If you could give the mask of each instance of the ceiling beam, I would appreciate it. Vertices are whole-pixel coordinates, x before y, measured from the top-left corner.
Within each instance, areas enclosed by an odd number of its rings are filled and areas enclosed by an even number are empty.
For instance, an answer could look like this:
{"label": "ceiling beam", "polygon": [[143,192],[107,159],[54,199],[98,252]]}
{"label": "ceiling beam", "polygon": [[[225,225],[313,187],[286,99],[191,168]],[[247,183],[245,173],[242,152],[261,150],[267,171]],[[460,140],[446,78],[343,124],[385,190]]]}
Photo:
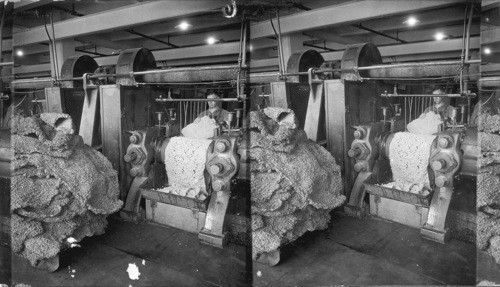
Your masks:
{"label": "ceiling beam", "polygon": [[12,39],[3,39],[2,42],[2,52],[5,52],[12,51]]}
{"label": "ceiling beam", "polygon": [[[374,19],[363,22],[363,25],[379,31],[387,32],[399,30],[400,31],[410,31],[418,29],[423,29],[438,26],[442,26],[456,23],[462,25],[465,14],[465,7],[448,7],[445,9],[435,9],[428,11],[423,11],[419,13],[414,13],[410,12],[388,18],[380,19]],[[343,36],[361,35],[366,33],[366,32],[355,27],[347,25],[349,26],[333,27],[329,30],[332,33],[339,34]],[[404,22],[410,14],[415,17],[421,22],[416,26],[412,27],[408,27]]]}
{"label": "ceiling beam", "polygon": [[[192,46],[199,45],[204,45],[206,44],[205,40],[210,36],[212,36],[223,43],[225,42],[240,41],[240,34],[241,34],[239,30],[223,30],[225,31],[220,31],[208,33],[195,34],[189,35],[169,37],[160,37],[156,38],[163,41],[167,41],[180,47]],[[152,50],[156,50],[168,48],[166,45],[150,40],[144,39],[133,41],[136,47],[145,47]]]}
{"label": "ceiling beam", "polygon": [[[365,0],[361,1],[351,2],[345,4],[329,6],[316,10],[301,12],[280,18],[282,34],[286,34],[331,26],[336,25],[354,23],[380,17],[384,17],[404,13],[421,11],[427,9],[434,9],[447,6],[455,5],[465,0],[408,1],[402,1],[394,0],[380,1]],[[270,21],[266,20],[251,25],[250,32],[251,39],[273,36],[274,34]]]}
{"label": "ceiling beam", "polygon": [[358,37],[345,37],[323,31],[308,31],[303,33],[303,34],[311,37],[318,38],[323,40],[337,43],[347,45],[353,44],[362,43],[364,42],[362,38]]}
{"label": "ceiling beam", "polygon": [[136,47],[132,45],[125,42],[117,43],[98,35],[93,35],[89,36],[83,36],[75,38],[75,40],[76,40],[83,43],[88,43],[102,47],[104,47],[116,50],[123,50],[127,49],[136,48]]}
{"label": "ceiling beam", "polygon": [[[202,1],[188,1],[172,0],[170,1],[152,1],[139,4],[126,6],[122,8],[114,9],[82,17],[61,21],[54,24],[55,35],[59,39],[71,38],[118,29],[123,29],[128,27],[150,23],[163,20],[177,18],[206,12],[210,10],[219,8],[228,3],[224,0]],[[39,26],[14,34],[14,46],[20,46],[47,41],[43,26]]]}
{"label": "ceiling beam", "polygon": [[498,42],[500,41],[500,27],[493,26],[492,28],[487,29],[483,29],[481,32],[481,38],[483,46],[485,44],[486,44]]}
{"label": "ceiling beam", "polygon": [[[185,35],[194,33],[198,33],[198,30],[215,30],[232,25],[241,23],[240,19],[234,18],[229,19],[221,17],[215,20],[213,15],[211,16],[203,16],[185,19],[188,23],[192,25],[191,29],[185,31],[181,31],[174,27],[180,22],[176,21],[169,21],[165,23],[157,23],[139,26],[133,28],[137,31],[151,36],[168,35],[174,34],[179,35]],[[114,31],[111,33],[107,33],[106,37],[113,41],[131,40],[141,38],[136,35],[120,31]]]}
{"label": "ceiling beam", "polygon": [[21,66],[13,67],[13,74],[25,74],[32,73],[49,72],[51,71],[51,67],[49,63],[45,63],[45,64],[32,65],[26,66]]}
{"label": "ceiling beam", "polygon": [[[451,40],[439,41],[434,41],[403,44],[394,45],[378,47],[380,52],[383,57],[391,56],[395,56],[417,54],[433,53],[442,52],[457,51],[461,51],[462,47],[462,39],[449,39]],[[322,53],[322,55],[327,61],[341,60],[343,55],[343,51],[332,52]],[[479,49],[480,45],[480,37],[470,37],[470,49]]]}
{"label": "ceiling beam", "polygon": [[41,1],[35,0],[30,0],[26,1],[22,1],[16,2],[14,4],[14,13],[18,13],[24,11],[36,8],[44,5],[53,2],[52,0],[39,0]]}
{"label": "ceiling beam", "polygon": [[[458,38],[462,38],[463,34],[463,25],[458,25],[456,26],[438,27],[426,29],[416,30],[403,31],[397,32],[396,31],[388,32],[389,35],[411,42],[431,41],[434,40],[434,36],[437,32],[441,32],[446,35],[453,39]],[[382,46],[396,43],[394,41],[381,36],[374,35],[370,37],[363,37],[367,40],[364,42],[371,42],[378,46]],[[470,31],[472,36],[479,35],[480,33],[479,25],[472,25]]]}
{"label": "ceiling beam", "polygon": [[[204,45],[200,46],[174,49],[170,49],[155,51],[152,52],[156,61],[167,61],[167,65],[170,59],[176,59],[171,62],[177,66],[183,65],[182,60],[184,59],[189,64],[193,64],[197,62],[202,63],[214,63],[208,58],[212,58],[226,61],[233,58],[236,64],[239,48],[239,42],[233,42],[231,43],[226,43],[211,45]],[[50,71],[50,64],[41,64],[39,65],[14,67],[14,74],[38,73],[41,72]],[[114,65],[117,63],[118,55],[114,56],[100,57],[94,58],[99,66]]]}

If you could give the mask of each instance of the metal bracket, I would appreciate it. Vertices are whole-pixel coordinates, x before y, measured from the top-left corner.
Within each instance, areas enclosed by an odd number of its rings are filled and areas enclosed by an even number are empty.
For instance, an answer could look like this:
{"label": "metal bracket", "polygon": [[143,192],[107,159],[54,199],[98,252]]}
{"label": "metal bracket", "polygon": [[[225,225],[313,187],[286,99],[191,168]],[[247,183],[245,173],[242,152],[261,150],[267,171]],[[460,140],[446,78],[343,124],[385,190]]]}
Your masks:
{"label": "metal bracket", "polygon": [[445,243],[449,239],[448,228],[445,227],[447,214],[453,193],[453,177],[461,166],[462,160],[460,154],[461,152],[458,146],[461,138],[460,133],[447,131],[438,135],[432,146],[429,162],[434,171],[435,185],[436,185],[429,209],[427,221],[421,229],[421,233],[424,238],[441,243]]}
{"label": "metal bracket", "polygon": [[[199,240],[202,243],[221,248],[227,243],[227,239],[226,232],[223,232],[224,220],[231,193],[231,178],[237,173],[239,168],[236,150],[237,150],[236,137],[227,135],[224,135],[217,138],[209,148],[206,167],[210,172],[213,190],[211,195],[204,226],[199,234]],[[220,168],[210,168],[221,163],[218,158],[225,159],[229,166],[223,166]]]}

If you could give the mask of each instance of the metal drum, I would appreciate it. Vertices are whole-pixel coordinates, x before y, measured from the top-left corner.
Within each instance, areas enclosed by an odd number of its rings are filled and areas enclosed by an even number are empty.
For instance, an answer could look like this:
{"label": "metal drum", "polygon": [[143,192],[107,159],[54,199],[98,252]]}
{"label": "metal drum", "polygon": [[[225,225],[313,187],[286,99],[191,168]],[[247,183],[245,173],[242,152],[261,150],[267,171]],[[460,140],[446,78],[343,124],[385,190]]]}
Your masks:
{"label": "metal drum", "polygon": [[380,53],[378,49],[374,44],[370,43],[365,43],[361,44],[352,45],[348,46],[343,55],[341,63],[341,68],[348,71],[342,71],[341,78],[342,80],[353,81],[361,81],[363,77],[368,77],[368,71],[358,71],[357,68],[375,65],[378,65],[382,63],[382,58]]}
{"label": "metal drum", "polygon": [[[61,78],[63,79],[81,77],[86,73],[93,73],[98,67],[97,62],[91,57],[87,55],[83,55],[79,56],[74,56],[67,59],[63,64],[61,71]],[[83,81],[61,81],[61,87],[68,88],[77,88],[83,86]]]}
{"label": "metal drum", "polygon": [[[116,70],[116,74],[127,74],[131,72],[136,72],[149,70],[156,69],[156,61],[151,51],[145,48],[137,48],[135,49],[129,49],[122,52],[119,56],[117,61]],[[116,77],[116,84],[127,85],[133,85],[137,83],[143,81],[143,76],[123,75]]]}

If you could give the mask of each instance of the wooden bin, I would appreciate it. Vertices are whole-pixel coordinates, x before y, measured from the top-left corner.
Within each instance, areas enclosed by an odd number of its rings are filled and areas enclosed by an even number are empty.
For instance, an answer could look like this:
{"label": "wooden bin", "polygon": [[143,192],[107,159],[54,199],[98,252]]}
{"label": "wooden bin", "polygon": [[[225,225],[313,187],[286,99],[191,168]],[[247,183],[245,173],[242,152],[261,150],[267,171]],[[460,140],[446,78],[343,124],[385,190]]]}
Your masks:
{"label": "wooden bin", "polygon": [[185,197],[173,194],[169,194],[156,190],[161,188],[165,184],[159,185],[154,185],[147,181],[141,188],[142,195],[145,199],[146,203],[146,218],[151,221],[193,233],[198,233],[204,225],[209,199],[209,197],[202,201],[197,199]]}
{"label": "wooden bin", "polygon": [[416,228],[421,228],[427,220],[430,202],[432,197],[432,193],[426,196],[403,191],[397,189],[380,186],[373,182],[366,182],[364,185],[370,197],[370,214],[392,221]]}

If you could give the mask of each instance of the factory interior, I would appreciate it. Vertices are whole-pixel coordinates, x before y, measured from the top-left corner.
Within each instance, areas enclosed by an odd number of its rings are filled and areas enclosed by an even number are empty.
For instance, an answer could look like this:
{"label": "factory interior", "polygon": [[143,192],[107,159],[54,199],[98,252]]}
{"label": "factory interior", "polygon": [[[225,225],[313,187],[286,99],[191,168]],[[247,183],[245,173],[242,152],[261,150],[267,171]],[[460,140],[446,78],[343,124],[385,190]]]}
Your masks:
{"label": "factory interior", "polygon": [[500,286],[500,0],[453,0],[413,1],[387,0],[165,0],[81,1],[3,1],[0,34],[0,286],[300,286],[431,285]]}

